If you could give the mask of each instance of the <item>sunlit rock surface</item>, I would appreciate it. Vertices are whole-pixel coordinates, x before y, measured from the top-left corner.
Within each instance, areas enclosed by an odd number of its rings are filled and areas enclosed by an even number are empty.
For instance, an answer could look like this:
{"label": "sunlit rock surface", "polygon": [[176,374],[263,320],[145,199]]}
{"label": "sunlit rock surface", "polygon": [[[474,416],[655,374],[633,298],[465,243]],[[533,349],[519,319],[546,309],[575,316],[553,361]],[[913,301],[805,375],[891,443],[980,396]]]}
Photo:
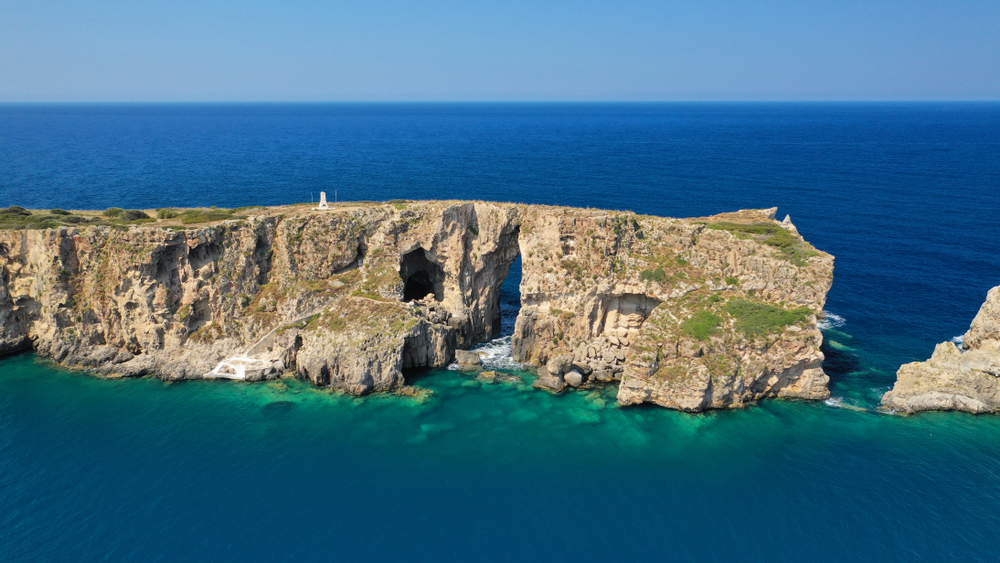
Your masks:
{"label": "sunlit rock surface", "polygon": [[1000,410],[1000,310],[1000,285],[989,291],[985,302],[974,319],[960,346],[952,342],[939,343],[928,361],[904,364],[897,372],[897,380],[892,390],[883,396],[883,404],[898,411],[909,413],[932,410],[954,410],[975,413],[991,413]]}

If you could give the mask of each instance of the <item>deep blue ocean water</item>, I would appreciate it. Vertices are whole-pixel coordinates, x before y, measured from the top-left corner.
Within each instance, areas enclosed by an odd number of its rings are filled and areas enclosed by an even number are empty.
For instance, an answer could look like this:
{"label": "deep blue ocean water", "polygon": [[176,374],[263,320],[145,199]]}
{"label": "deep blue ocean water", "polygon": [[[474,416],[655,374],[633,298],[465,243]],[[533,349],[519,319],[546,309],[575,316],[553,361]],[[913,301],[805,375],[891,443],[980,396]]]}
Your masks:
{"label": "deep blue ocean water", "polygon": [[[1000,104],[344,104],[336,105],[0,105],[0,206],[83,208],[281,204],[308,201],[322,190],[348,200],[468,198],[611,208],[671,216],[698,216],[742,208],[778,206],[813,244],[838,258],[827,310],[842,319],[825,332],[833,403],[766,401],[745,410],[691,416],[655,408],[615,409],[612,393],[550,395],[520,386],[483,386],[447,369],[415,374],[416,384],[437,392],[427,403],[388,397],[353,398],[331,395],[298,383],[110,381],[61,370],[29,354],[0,360],[0,561],[437,560],[486,561],[638,559],[844,561],[996,561],[1000,556],[1000,417],[948,413],[894,416],[873,411],[901,363],[928,358],[936,343],[964,333],[990,288],[1000,282]],[[508,314],[516,305],[516,271],[504,286]]]}

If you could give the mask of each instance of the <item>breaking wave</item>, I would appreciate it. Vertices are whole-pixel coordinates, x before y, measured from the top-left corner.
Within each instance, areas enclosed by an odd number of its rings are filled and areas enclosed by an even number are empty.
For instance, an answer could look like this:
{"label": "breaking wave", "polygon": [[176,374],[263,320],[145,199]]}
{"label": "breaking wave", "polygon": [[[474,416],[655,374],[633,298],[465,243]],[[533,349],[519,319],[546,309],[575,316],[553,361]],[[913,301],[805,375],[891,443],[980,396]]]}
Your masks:
{"label": "breaking wave", "polygon": [[493,340],[476,347],[473,350],[480,353],[484,367],[493,369],[510,370],[516,370],[524,368],[521,364],[513,360],[512,353],[512,337],[508,335]]}
{"label": "breaking wave", "polygon": [[[489,342],[481,344],[471,349],[480,354],[483,368],[490,370],[523,370],[525,366],[513,360],[512,353],[512,345],[511,336],[508,335],[494,339]],[[461,370],[459,363],[453,362],[446,368],[450,370]]]}
{"label": "breaking wave", "polygon": [[949,340],[954,343],[958,346],[961,347],[964,342],[964,334],[960,335],[954,337]]}
{"label": "breaking wave", "polygon": [[834,313],[823,310],[824,318],[819,321],[817,325],[821,330],[835,329],[843,326],[847,322],[844,318]]}

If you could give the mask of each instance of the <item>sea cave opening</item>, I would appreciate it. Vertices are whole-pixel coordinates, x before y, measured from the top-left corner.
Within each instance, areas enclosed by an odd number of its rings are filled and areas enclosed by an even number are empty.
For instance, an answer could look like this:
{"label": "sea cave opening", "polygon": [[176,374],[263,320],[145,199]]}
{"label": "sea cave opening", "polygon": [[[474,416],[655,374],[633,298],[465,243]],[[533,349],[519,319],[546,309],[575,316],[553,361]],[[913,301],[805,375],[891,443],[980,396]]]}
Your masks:
{"label": "sea cave opening", "polygon": [[404,284],[403,301],[410,301],[422,299],[429,294],[433,294],[435,300],[440,302],[443,298],[443,285],[445,274],[442,267],[428,258],[426,252],[422,247],[401,256],[400,271],[400,276]]}

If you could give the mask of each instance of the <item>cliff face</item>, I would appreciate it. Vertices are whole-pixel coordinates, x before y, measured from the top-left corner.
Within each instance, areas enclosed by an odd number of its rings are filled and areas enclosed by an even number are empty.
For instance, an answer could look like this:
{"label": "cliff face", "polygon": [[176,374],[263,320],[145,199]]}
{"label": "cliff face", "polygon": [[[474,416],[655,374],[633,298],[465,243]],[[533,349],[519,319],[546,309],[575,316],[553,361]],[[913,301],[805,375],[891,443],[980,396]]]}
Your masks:
{"label": "cliff face", "polygon": [[563,374],[575,372],[597,380],[621,380],[618,397],[621,404],[648,402],[687,411],[726,407],[769,396],[821,399],[829,396],[827,376],[822,371],[821,335],[815,324],[832,281],[833,257],[806,244],[788,220],[783,225],[773,220],[774,210],[750,211],[686,220],[578,210],[572,213],[536,213],[525,217],[520,232],[523,257],[522,306],[513,337],[515,359],[544,364],[542,384],[557,390],[567,381]]}
{"label": "cliff face", "polygon": [[964,337],[961,349],[952,342],[941,343],[936,346],[931,358],[923,362],[913,362],[900,367],[893,389],[883,396],[883,404],[899,411],[908,413],[931,410],[956,410],[974,413],[990,413],[1000,411],[1000,285],[988,291],[987,298]]}
{"label": "cliff face", "polygon": [[403,368],[448,365],[456,351],[490,339],[500,330],[499,288],[516,257],[522,256],[522,306],[513,337],[515,359],[540,366],[538,386],[554,389],[620,379],[620,403],[650,402],[690,411],[729,406],[770,395],[818,399],[828,396],[816,321],[832,279],[832,257],[805,244],[789,221],[779,225],[771,211],[748,211],[700,219],[679,220],[605,211],[475,202],[399,202],[340,206],[325,212],[295,206],[262,210],[245,219],[198,228],[114,227],[101,226],[0,231],[0,354],[32,348],[57,361],[111,375],[155,374],[165,379],[221,377],[256,380],[294,371],[318,384],[358,394],[396,389],[404,384]]}

